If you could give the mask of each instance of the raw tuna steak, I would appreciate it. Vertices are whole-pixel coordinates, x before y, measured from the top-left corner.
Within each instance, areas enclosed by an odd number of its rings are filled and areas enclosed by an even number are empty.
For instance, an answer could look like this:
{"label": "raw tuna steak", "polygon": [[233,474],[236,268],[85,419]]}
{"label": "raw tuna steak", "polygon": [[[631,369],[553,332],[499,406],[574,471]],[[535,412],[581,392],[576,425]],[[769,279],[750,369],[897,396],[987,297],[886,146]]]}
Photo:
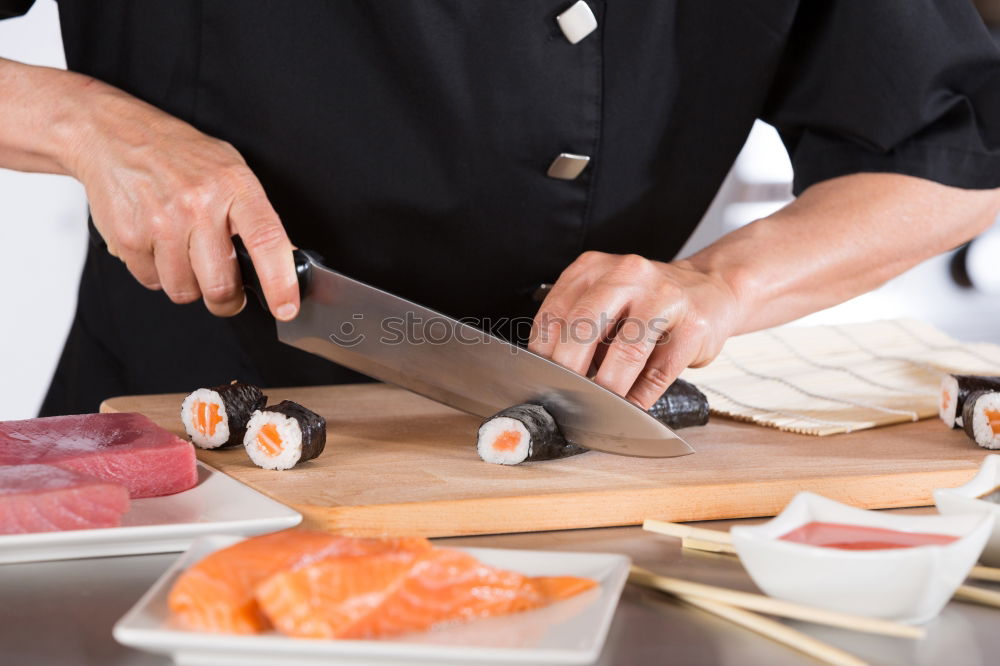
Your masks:
{"label": "raw tuna steak", "polygon": [[122,515],[128,510],[129,502],[128,490],[123,486],[99,480],[76,472],[48,465],[28,465],[0,467],[0,534],[9,534],[114,527],[120,526]]}
{"label": "raw tuna steak", "polygon": [[197,478],[194,449],[192,445],[160,427],[141,414],[122,413],[118,414],[92,414],[41,418],[19,421],[0,422],[0,465],[46,464],[80,472],[101,480],[121,484],[127,488],[132,498],[168,495],[188,489],[195,485]]}

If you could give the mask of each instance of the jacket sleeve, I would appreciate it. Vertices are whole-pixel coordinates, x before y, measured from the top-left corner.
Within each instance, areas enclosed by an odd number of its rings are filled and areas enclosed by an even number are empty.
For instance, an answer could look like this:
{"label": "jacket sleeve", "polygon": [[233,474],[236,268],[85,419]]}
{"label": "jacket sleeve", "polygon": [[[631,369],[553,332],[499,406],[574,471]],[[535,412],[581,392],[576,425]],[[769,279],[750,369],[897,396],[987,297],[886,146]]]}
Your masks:
{"label": "jacket sleeve", "polygon": [[831,0],[802,0],[761,116],[779,130],[795,168],[794,192],[798,193],[819,181],[856,172],[892,172],[916,176],[963,188],[1000,188],[1000,52],[969,0],[880,0],[874,3]]}
{"label": "jacket sleeve", "polygon": [[33,6],[35,0],[0,0],[0,19],[15,17],[23,15]]}

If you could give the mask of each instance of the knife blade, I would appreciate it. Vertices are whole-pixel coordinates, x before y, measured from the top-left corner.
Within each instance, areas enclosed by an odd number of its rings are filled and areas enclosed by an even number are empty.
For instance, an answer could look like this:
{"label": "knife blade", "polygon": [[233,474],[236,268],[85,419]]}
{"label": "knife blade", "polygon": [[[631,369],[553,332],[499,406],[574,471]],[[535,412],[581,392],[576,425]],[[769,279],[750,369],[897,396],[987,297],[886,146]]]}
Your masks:
{"label": "knife blade", "polygon": [[[276,321],[278,339],[283,342],[385,382],[391,383],[446,405],[485,418],[513,405],[529,402],[541,403],[554,417],[567,439],[584,447],[613,454],[653,458],[685,455],[695,452],[680,436],[637,406],[579,374],[480,329],[327,268],[311,253],[295,250],[295,261],[302,297],[300,313],[292,322]],[[263,293],[250,257],[239,237],[233,237],[244,285],[264,302]]]}

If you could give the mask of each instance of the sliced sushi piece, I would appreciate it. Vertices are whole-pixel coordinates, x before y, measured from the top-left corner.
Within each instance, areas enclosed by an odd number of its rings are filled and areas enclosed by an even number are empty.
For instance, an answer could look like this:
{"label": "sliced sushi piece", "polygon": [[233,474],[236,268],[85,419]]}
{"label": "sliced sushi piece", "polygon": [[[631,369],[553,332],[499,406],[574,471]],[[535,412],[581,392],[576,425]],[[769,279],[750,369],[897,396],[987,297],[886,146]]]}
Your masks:
{"label": "sliced sushi piece", "polygon": [[255,412],[249,421],[243,442],[249,456],[254,463],[266,469],[279,470],[289,469],[300,463],[317,457],[324,450],[326,439],[326,422],[323,417],[294,402],[286,400],[280,403]]}
{"label": "sliced sushi piece", "polygon": [[709,419],[709,404],[706,396],[692,384],[684,380],[678,378],[656,402],[648,411],[652,416],[672,429],[679,429],[694,426],[705,425]]}
{"label": "sliced sushi piece", "polygon": [[255,588],[261,582],[278,572],[315,559],[344,556],[356,557],[376,552],[431,549],[430,542],[421,538],[391,539],[367,539],[346,537],[323,532],[295,529],[250,538],[208,555],[179,576],[168,594],[168,607],[186,628],[202,631],[241,634],[259,633],[271,626],[261,611],[255,597]]}
{"label": "sliced sushi piece", "polygon": [[528,461],[553,460],[583,453],[588,450],[566,441],[555,420],[542,405],[528,403],[507,408],[483,421],[478,431],[477,452],[484,461],[498,464],[513,465]]}
{"label": "sliced sushi piece", "polygon": [[972,391],[966,396],[963,406],[962,420],[964,429],[967,435],[981,447],[989,449],[1000,449],[1000,391]]}
{"label": "sliced sushi piece", "polygon": [[266,397],[257,386],[235,381],[228,384],[207,388],[200,388],[188,395],[181,404],[181,418],[187,433],[195,445],[201,448],[208,449],[236,446],[242,444],[248,420],[255,411],[263,408],[266,403]]}
{"label": "sliced sushi piece", "polygon": [[963,407],[968,395],[972,392],[985,390],[1000,391],[1000,377],[968,375],[946,375],[941,381],[941,400],[939,408],[939,417],[949,428],[963,428]]}
{"label": "sliced sushi piece", "polygon": [[122,517],[129,507],[129,491],[125,486],[97,479],[77,472],[43,464],[26,464],[15,466],[0,466],[0,534],[11,534],[116,527],[120,525]]}
{"label": "sliced sushi piece", "polygon": [[451,623],[530,610],[576,595],[596,586],[595,580],[574,577],[549,577],[529,578],[519,573],[484,565],[467,553],[450,549],[433,548],[421,550],[393,550],[354,557],[315,559],[303,565],[279,572],[259,584],[256,589],[256,597],[262,611],[278,630],[292,637],[335,639],[361,639],[385,637],[413,631],[423,631],[441,623]]}

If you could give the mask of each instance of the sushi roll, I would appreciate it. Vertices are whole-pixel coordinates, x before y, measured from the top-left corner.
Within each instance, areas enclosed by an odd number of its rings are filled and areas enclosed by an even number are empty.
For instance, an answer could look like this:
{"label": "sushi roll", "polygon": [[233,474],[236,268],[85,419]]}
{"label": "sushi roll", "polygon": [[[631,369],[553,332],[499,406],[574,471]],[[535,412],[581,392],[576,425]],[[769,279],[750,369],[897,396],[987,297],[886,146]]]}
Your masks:
{"label": "sushi roll", "polygon": [[566,441],[554,419],[543,406],[535,404],[521,404],[503,410],[483,421],[478,431],[477,452],[484,461],[497,464],[513,465],[528,461],[552,460],[583,453],[586,449]]}
{"label": "sushi roll", "polygon": [[946,375],[941,381],[941,400],[939,408],[939,415],[942,421],[950,428],[963,428],[963,407],[967,397],[971,393],[977,391],[1000,391],[1000,377],[968,375]]}
{"label": "sushi roll", "polygon": [[989,449],[1000,449],[1000,392],[984,390],[971,392],[965,399],[962,416],[964,429],[967,435],[981,447]]}
{"label": "sushi roll", "polygon": [[255,412],[249,421],[243,443],[250,458],[257,465],[265,469],[280,470],[290,469],[300,463],[318,457],[324,449],[326,440],[326,422],[323,417],[294,402],[286,400]]}
{"label": "sushi roll", "polygon": [[692,384],[681,379],[677,379],[648,411],[652,416],[672,429],[678,429],[693,426],[705,425],[709,419],[709,404],[706,396]]}
{"label": "sushi roll", "polygon": [[255,411],[263,408],[266,403],[266,397],[258,387],[237,381],[227,384],[209,388],[200,388],[188,395],[181,404],[181,418],[186,431],[192,442],[200,448],[209,449],[242,445],[248,419]]}

